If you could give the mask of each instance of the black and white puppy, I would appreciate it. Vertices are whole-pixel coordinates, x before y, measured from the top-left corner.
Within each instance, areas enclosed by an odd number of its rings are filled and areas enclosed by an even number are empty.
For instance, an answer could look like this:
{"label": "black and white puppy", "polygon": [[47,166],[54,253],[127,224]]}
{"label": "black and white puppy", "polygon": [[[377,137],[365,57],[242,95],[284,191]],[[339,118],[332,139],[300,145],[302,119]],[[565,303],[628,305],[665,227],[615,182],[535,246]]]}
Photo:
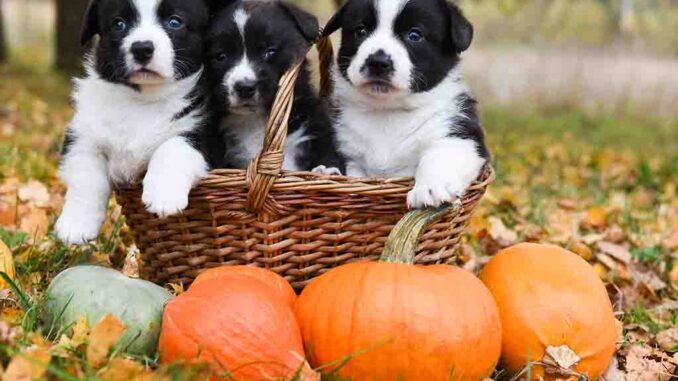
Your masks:
{"label": "black and white puppy", "polygon": [[349,0],[328,24],[325,34],[342,28],[342,42],[334,72],[336,85],[334,102],[338,109],[335,127],[340,151],[347,159],[348,176],[415,177],[415,186],[407,198],[410,207],[438,206],[459,197],[479,174],[490,157],[476,110],[476,102],[458,72],[459,54],[469,48],[473,37],[473,28],[456,5],[443,0]]}
{"label": "black and white puppy", "polygon": [[81,243],[96,238],[104,220],[112,186],[133,184],[146,172],[143,182],[143,201],[149,211],[160,216],[169,216],[180,212],[187,207],[190,188],[208,173],[208,163],[198,148],[204,116],[203,85],[204,35],[208,27],[209,11],[203,0],[91,0],[86,14],[82,37],[83,46],[98,35],[100,39],[86,65],[86,78],[76,80],[73,98],[76,110],[67,132],[60,173],[68,188],[63,211],[55,226],[58,237],[66,243]]}
{"label": "black and white puppy", "polygon": [[[212,152],[214,167],[243,168],[261,151],[269,115],[282,75],[304,58],[312,42],[319,36],[319,24],[315,17],[299,8],[284,2],[272,1],[240,1],[225,8],[214,18],[208,37],[208,63],[207,68],[217,106],[226,112],[219,129],[227,137]],[[341,170],[344,165],[337,155],[331,124],[326,108],[317,95],[311,83],[307,66],[305,62],[296,84],[294,105],[288,126],[288,134],[285,146],[284,170],[307,171],[322,165]]]}

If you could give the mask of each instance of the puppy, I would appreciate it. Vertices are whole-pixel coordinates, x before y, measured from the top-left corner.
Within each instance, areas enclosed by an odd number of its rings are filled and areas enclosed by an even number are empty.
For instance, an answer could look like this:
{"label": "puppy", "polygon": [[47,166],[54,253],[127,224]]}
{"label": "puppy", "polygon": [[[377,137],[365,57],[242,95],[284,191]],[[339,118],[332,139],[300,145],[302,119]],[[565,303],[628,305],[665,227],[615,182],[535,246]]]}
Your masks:
{"label": "puppy", "polygon": [[473,27],[456,6],[443,0],[349,0],[328,24],[324,33],[329,34],[342,28],[342,42],[335,69],[335,90],[334,103],[338,110],[335,126],[340,153],[346,157],[348,176],[415,177],[415,186],[407,198],[410,207],[438,206],[459,197],[477,177],[490,157],[476,110],[476,102],[458,72],[459,54],[468,49],[473,39]]}
{"label": "puppy", "polygon": [[208,7],[200,0],[92,0],[86,12],[81,43],[85,45],[98,34],[99,41],[86,65],[86,78],[76,80],[73,98],[76,111],[66,135],[60,173],[68,188],[62,213],[55,226],[58,237],[65,243],[82,243],[96,238],[104,220],[112,187],[133,184],[147,170],[143,183],[143,201],[149,211],[163,217],[178,213],[187,207],[190,188],[207,174],[208,165],[203,154],[198,150],[204,116],[204,87],[202,77],[204,56],[203,41],[209,20]]}
{"label": "puppy", "polygon": [[[316,18],[303,10],[283,2],[257,1],[241,1],[225,8],[215,17],[208,35],[208,74],[214,86],[213,93],[216,103],[214,107],[223,109],[225,114],[220,123],[219,129],[225,138],[213,147],[211,156],[214,167],[244,168],[261,151],[268,119],[282,75],[299,62],[303,60],[310,46],[319,35],[319,26]],[[337,154],[332,129],[327,110],[317,95],[311,83],[306,61],[295,85],[295,97],[285,146],[284,169],[295,171],[308,171],[322,165],[321,172],[334,173],[343,170],[343,163]]]}

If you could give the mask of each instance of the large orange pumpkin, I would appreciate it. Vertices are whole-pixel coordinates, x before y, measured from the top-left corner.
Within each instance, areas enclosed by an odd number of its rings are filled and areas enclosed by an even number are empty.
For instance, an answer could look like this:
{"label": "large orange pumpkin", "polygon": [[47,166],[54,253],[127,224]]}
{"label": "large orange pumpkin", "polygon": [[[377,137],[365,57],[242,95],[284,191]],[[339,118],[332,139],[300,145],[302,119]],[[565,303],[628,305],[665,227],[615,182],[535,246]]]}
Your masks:
{"label": "large orange pumpkin", "polygon": [[160,357],[163,363],[172,363],[180,361],[195,361],[212,363],[222,375],[229,374],[234,380],[258,380],[291,379],[298,373],[301,380],[318,380],[317,376],[305,361],[301,334],[292,309],[284,299],[273,291],[270,286],[249,276],[235,275],[202,281],[198,288],[192,288],[168,303],[164,314],[159,344]]}
{"label": "large orange pumpkin", "polygon": [[[591,379],[597,379],[608,367],[615,350],[617,332],[613,309],[604,286],[596,273],[588,263],[577,255],[557,246],[533,244],[521,244],[502,251],[485,267],[480,277],[493,294],[499,307],[503,328],[502,363],[508,371],[517,372],[525,368],[527,364],[532,363],[532,378],[537,379],[543,377],[548,380],[567,379],[577,374],[586,375]],[[538,363],[549,364],[546,368]]]}
{"label": "large orange pumpkin", "polygon": [[355,263],[333,269],[310,283],[298,298],[295,311],[312,365],[319,367],[330,364],[325,370],[331,371],[347,359],[351,359],[338,369],[338,375],[358,381],[365,380],[443,380],[476,381],[491,375],[499,359],[501,344],[501,330],[497,307],[490,293],[478,279],[466,271],[448,265],[424,266],[412,265],[417,239],[426,222],[440,215],[434,211],[418,211],[407,215],[401,225],[395,229],[385,251],[379,263]]}
{"label": "large orange pumpkin", "polygon": [[288,302],[291,307],[293,307],[297,297],[295,292],[289,283],[281,276],[271,271],[257,267],[247,266],[222,266],[205,271],[196,278],[190,288],[196,288],[205,281],[217,278],[230,276],[234,274],[248,276],[261,281],[272,287],[276,293]]}

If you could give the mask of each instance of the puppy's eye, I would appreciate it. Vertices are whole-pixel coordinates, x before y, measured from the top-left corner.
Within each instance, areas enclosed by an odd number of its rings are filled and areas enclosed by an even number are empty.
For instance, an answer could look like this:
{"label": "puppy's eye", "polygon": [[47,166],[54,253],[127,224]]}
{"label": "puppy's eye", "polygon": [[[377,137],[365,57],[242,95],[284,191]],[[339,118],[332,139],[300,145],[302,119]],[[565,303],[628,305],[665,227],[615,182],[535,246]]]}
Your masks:
{"label": "puppy's eye", "polygon": [[120,18],[115,18],[113,21],[112,25],[112,29],[115,31],[120,32],[125,31],[127,27],[127,24],[124,19]]}
{"label": "puppy's eye", "polygon": [[226,61],[227,57],[228,57],[226,53],[223,51],[219,51],[215,56],[215,60],[218,62],[222,62]]}
{"label": "puppy's eye", "polygon": [[413,28],[408,32],[407,37],[409,41],[416,43],[421,42],[424,38],[423,34],[420,29],[416,28]]}
{"label": "puppy's eye", "polygon": [[277,49],[273,48],[270,48],[266,50],[263,56],[264,61],[270,61],[275,57],[277,53]]}
{"label": "puppy's eye", "polygon": [[167,27],[171,29],[180,29],[184,26],[184,22],[182,18],[176,15],[174,15],[169,18],[167,22]]}
{"label": "puppy's eye", "polygon": [[367,37],[369,33],[367,29],[364,26],[360,25],[354,30],[354,34],[357,39],[363,39]]}

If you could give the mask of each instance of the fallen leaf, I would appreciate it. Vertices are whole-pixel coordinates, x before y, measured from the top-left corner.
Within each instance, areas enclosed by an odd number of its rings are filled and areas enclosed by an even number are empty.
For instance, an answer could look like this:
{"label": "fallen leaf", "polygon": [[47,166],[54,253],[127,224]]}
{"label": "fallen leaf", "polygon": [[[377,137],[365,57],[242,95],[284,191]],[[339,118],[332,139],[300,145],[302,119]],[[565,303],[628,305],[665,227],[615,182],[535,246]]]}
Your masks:
{"label": "fallen leaf", "polygon": [[669,279],[672,284],[676,287],[678,287],[678,261],[674,261],[670,272],[669,273]]}
{"label": "fallen leaf", "polygon": [[622,246],[608,242],[604,241],[597,243],[597,249],[604,253],[625,264],[630,264],[632,257],[630,251],[626,248]]}
{"label": "fallen leaf", "polygon": [[99,378],[103,381],[128,381],[133,380],[145,373],[146,373],[144,366],[137,362],[129,359],[120,358],[116,358],[111,360],[108,364],[99,374]]}
{"label": "fallen leaf", "polygon": [[77,348],[84,344],[88,341],[90,333],[90,329],[87,320],[86,316],[81,316],[77,321],[73,328],[73,331],[71,341],[75,348]]}
{"label": "fallen leaf", "polygon": [[86,355],[88,363],[95,369],[98,369],[105,365],[111,348],[116,344],[126,330],[125,326],[118,318],[108,313],[102,320],[93,327],[90,336]]}
{"label": "fallen leaf", "polygon": [[605,233],[605,240],[615,244],[619,244],[623,242],[626,238],[626,236],[623,229],[618,225],[614,225],[607,229]]}
{"label": "fallen leaf", "polygon": [[39,346],[29,349],[28,351],[15,355],[10,362],[3,377],[3,380],[8,381],[39,380],[44,378],[47,372],[47,367],[51,360],[51,356],[46,347]]}
{"label": "fallen leaf", "polygon": [[[4,243],[1,239],[0,241],[0,272],[4,272],[9,278],[9,279],[14,280],[15,274],[15,266],[12,252],[10,250]],[[7,289],[11,286],[5,282],[4,279],[0,278],[0,289]]]}
{"label": "fallen leaf", "polygon": [[587,261],[589,261],[593,259],[593,252],[587,245],[580,242],[576,242],[571,245],[569,249]]}
{"label": "fallen leaf", "polygon": [[597,229],[605,227],[607,223],[607,213],[605,209],[601,207],[595,207],[588,210],[585,218],[583,221],[583,225],[589,227],[595,228]]}
{"label": "fallen leaf", "polygon": [[28,183],[22,186],[18,190],[18,196],[21,201],[25,203],[31,202],[35,206],[40,208],[47,207],[50,201],[50,196],[47,187],[42,183],[38,181],[34,180],[30,180]]}
{"label": "fallen leaf", "polygon": [[660,348],[666,352],[674,352],[678,350],[678,328],[672,328],[658,333],[655,338],[656,341]]}
{"label": "fallen leaf", "polygon": [[663,290],[669,286],[663,281],[655,273],[650,271],[651,272],[637,272],[636,275],[639,281],[650,291],[654,293],[658,291]]}
{"label": "fallen leaf", "polygon": [[576,199],[566,198],[558,201],[558,206],[563,209],[568,210],[574,210],[576,209],[578,204]]}
{"label": "fallen leaf", "polygon": [[495,240],[502,246],[507,247],[517,242],[518,238],[517,233],[511,229],[507,228],[501,219],[496,217],[491,217],[487,219],[490,226],[489,232],[491,237]]}
{"label": "fallen leaf", "polygon": [[678,230],[676,230],[666,238],[662,241],[662,245],[665,249],[670,250],[674,250],[678,249]]}
{"label": "fallen leaf", "polygon": [[634,344],[630,347],[626,356],[626,362],[627,380],[640,381],[669,381],[676,367],[672,358],[662,352],[647,346]]}
{"label": "fallen leaf", "polygon": [[31,208],[29,212],[21,218],[19,228],[22,231],[26,232],[32,238],[39,241],[46,235],[49,224],[49,220],[46,210],[35,208]]}

